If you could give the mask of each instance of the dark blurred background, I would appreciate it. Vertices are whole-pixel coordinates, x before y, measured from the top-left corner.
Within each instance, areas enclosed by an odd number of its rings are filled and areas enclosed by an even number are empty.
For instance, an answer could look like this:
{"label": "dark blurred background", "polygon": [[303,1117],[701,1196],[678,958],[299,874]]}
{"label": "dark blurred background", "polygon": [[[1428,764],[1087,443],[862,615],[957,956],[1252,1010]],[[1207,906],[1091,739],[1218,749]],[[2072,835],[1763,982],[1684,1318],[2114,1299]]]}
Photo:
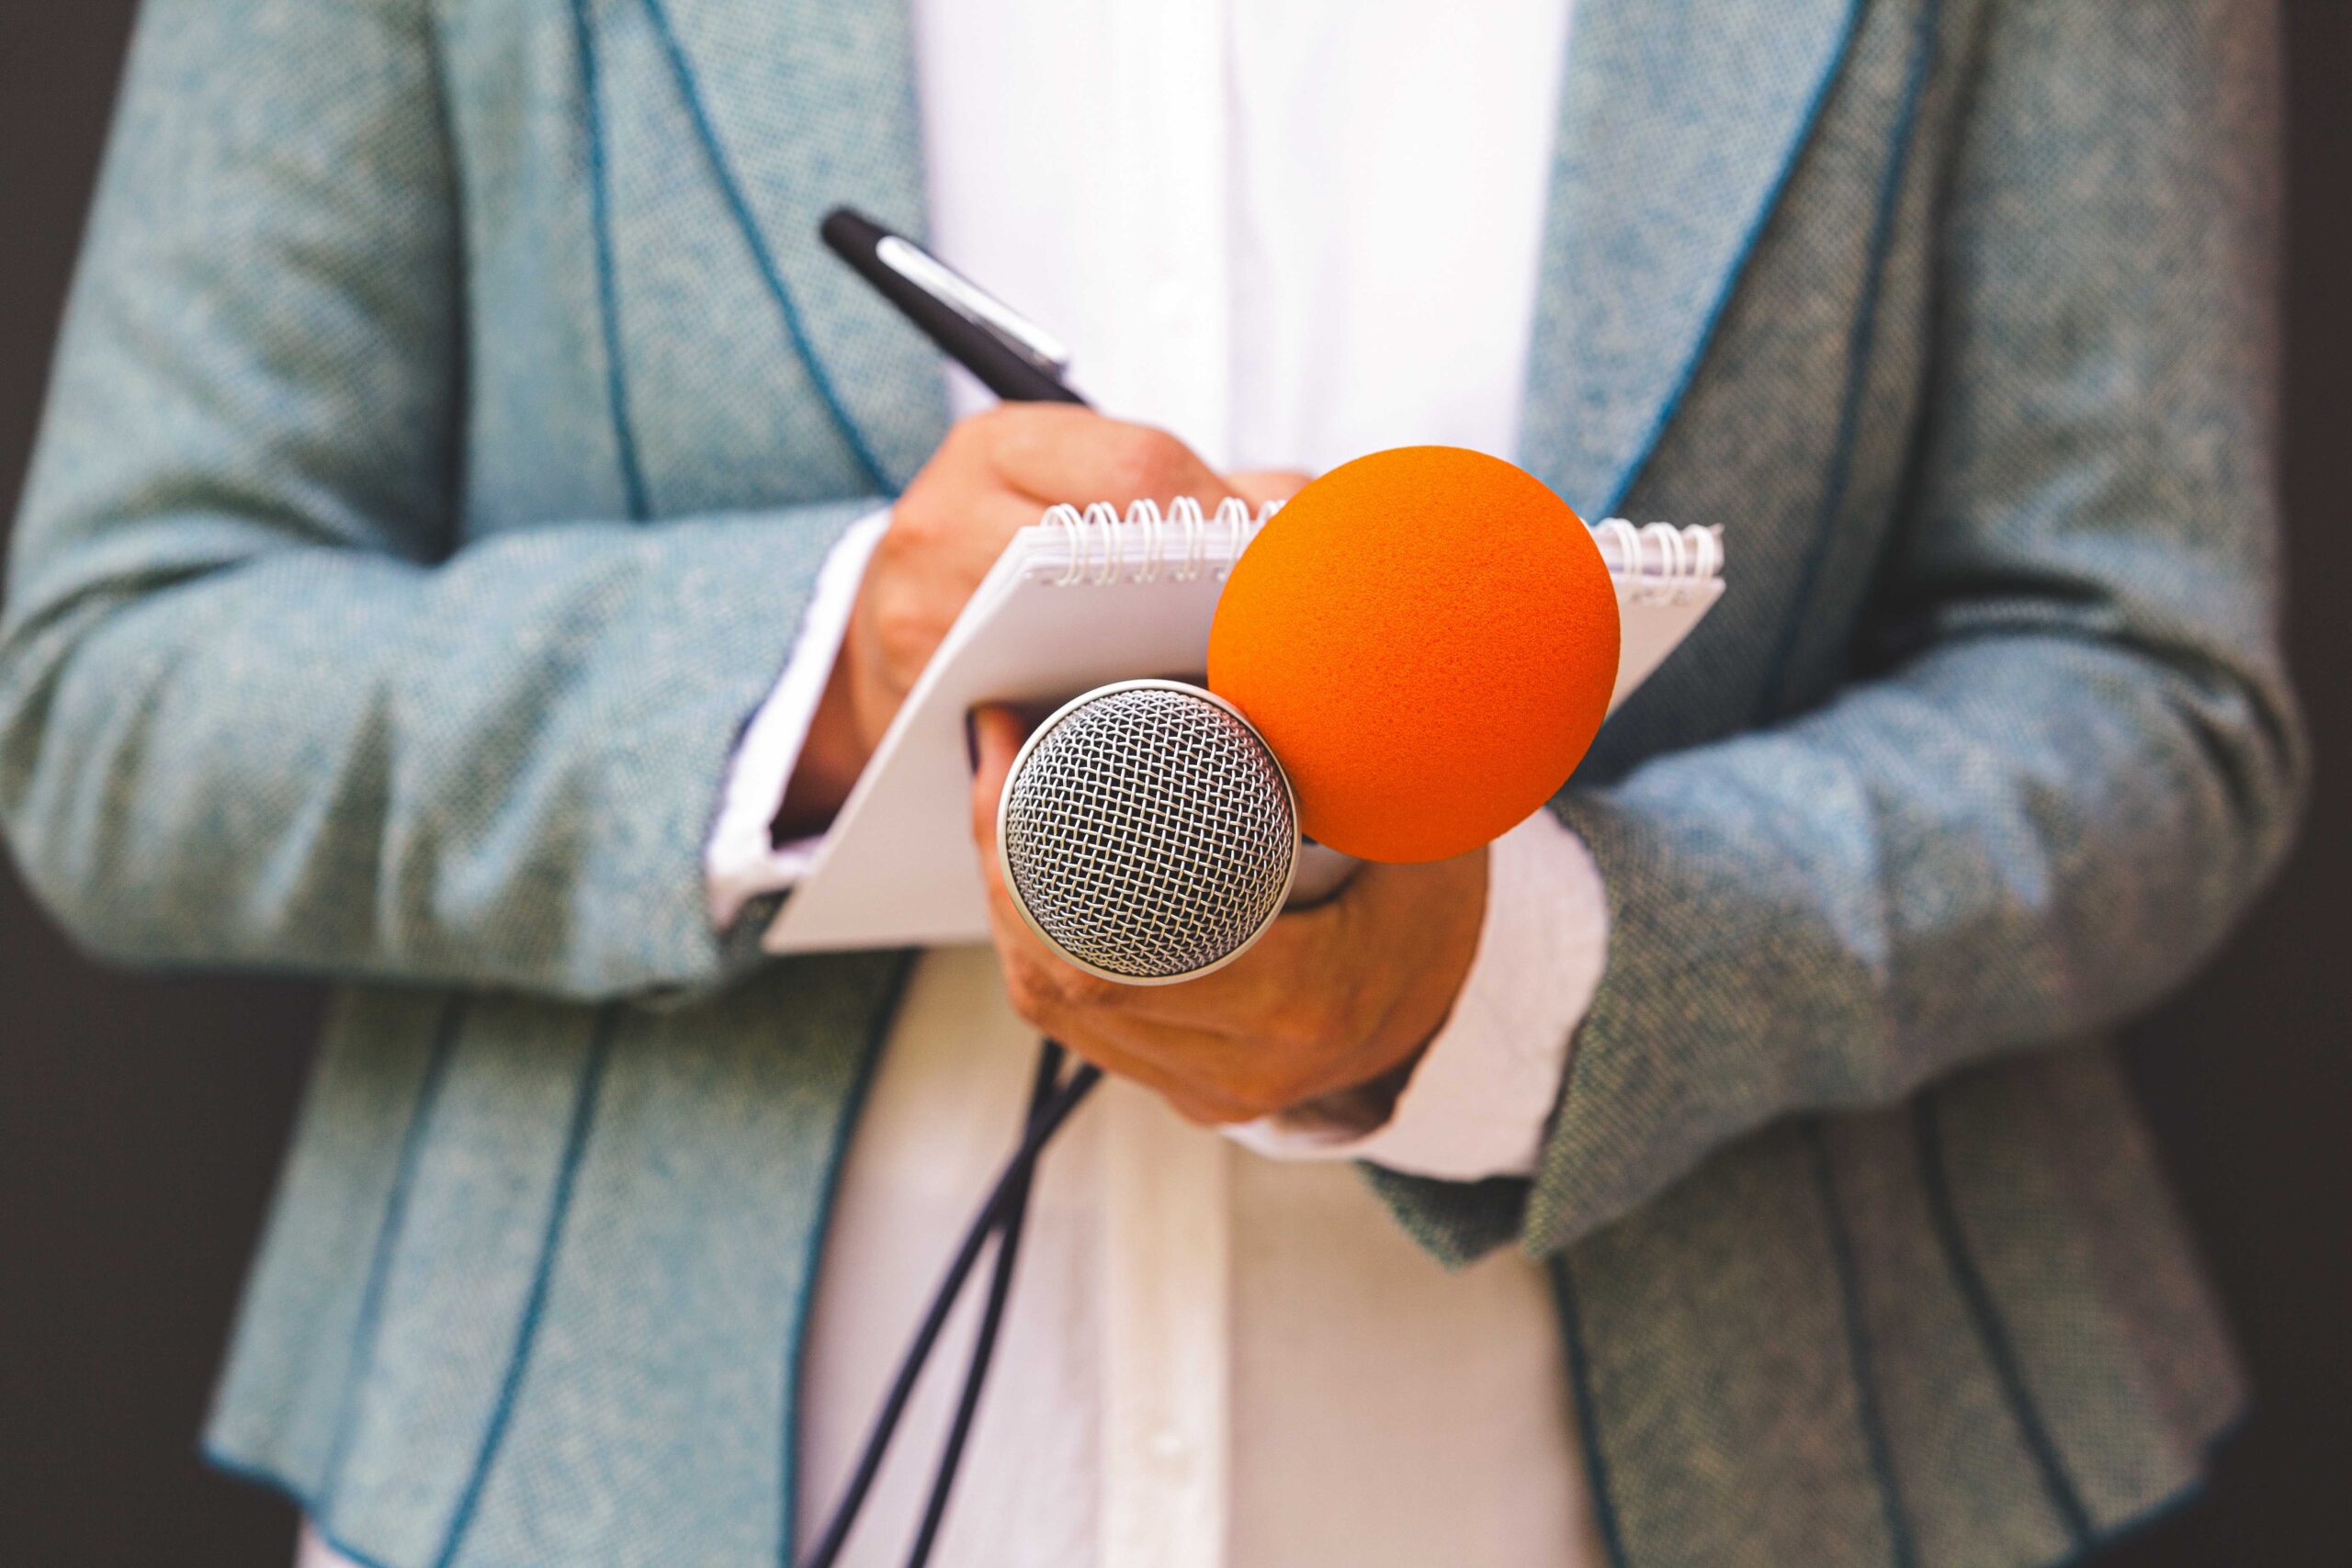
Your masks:
{"label": "dark blurred background", "polygon": [[[288,1564],[293,1522],[288,1506],[204,1470],[194,1448],[210,1381],[309,1055],[320,996],[288,983],[133,979],[84,964],[43,921],[0,856],[0,1562],[33,1564]],[[2352,1563],[2352,962],[2337,948],[2352,918],[2352,829],[2333,807],[2352,734],[2352,616],[2330,599],[2352,589],[2352,516],[2326,467],[2352,447],[2352,293],[2341,285],[2352,257],[2352,0],[2287,0],[2293,233],[2288,273],[2287,502],[2298,594],[2292,648],[2320,751],[2317,801],[2298,859],[2227,954],[2187,993],[2133,1030],[2132,1064],[2253,1364],[2257,1405],[2204,1496],[2100,1560],[2107,1568],[2228,1563],[2288,1567]],[[133,0],[0,1],[0,534],[13,513]]]}

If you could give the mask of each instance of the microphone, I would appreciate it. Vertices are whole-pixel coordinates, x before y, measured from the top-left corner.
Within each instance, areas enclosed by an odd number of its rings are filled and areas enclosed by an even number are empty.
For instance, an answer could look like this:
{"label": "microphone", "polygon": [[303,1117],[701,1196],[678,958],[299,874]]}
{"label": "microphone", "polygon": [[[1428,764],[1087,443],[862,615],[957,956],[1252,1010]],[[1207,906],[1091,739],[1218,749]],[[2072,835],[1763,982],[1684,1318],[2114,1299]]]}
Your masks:
{"label": "microphone", "polygon": [[1167,680],[1134,680],[1097,688],[1065,704],[1034,731],[1016,756],[997,809],[997,855],[1004,885],[1029,929],[1062,959],[1096,976],[1135,985],[1168,985],[1208,974],[1240,956],[1288,908],[1329,895],[1353,871],[1355,861],[1301,840],[1295,799],[1283,768],[1249,719],[1234,705],[1199,687]]}

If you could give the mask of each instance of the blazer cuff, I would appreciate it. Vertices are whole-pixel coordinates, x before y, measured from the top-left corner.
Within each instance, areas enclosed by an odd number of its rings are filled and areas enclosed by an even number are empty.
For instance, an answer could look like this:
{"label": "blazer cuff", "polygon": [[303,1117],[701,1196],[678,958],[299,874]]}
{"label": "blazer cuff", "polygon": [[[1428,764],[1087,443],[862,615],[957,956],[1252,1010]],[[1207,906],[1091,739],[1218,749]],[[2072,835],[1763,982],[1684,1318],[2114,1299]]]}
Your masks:
{"label": "blazer cuff", "polygon": [[887,506],[857,520],[837,539],[819,570],[809,604],[785,669],[745,729],[729,765],[719,807],[705,852],[707,899],[714,929],[729,930],[752,899],[792,887],[812,866],[822,835],[775,843],[772,829],[842,642],[866,566],[892,516]]}
{"label": "blazer cuff", "polygon": [[1574,1033],[1593,998],[1606,963],[1609,920],[1600,872],[1580,839],[1546,809],[1505,834],[1491,848],[1487,905],[1476,955],[1446,1021],[1422,1055],[1385,1123],[1365,1131],[1295,1125],[1276,1115],[1226,1129],[1229,1137],[1274,1159],[1363,1159],[1399,1172],[1458,1181],[1532,1175],[1566,1069]]}

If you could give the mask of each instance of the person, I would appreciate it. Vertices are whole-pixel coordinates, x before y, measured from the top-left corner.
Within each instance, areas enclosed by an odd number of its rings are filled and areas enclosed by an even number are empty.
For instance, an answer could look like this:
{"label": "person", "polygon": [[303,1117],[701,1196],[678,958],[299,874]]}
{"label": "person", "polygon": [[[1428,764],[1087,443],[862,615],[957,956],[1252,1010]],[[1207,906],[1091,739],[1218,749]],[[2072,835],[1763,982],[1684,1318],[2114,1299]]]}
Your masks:
{"label": "person", "polygon": [[[212,1459],[296,1500],[316,1559],[386,1565],[791,1561],[821,1521],[950,1235],[1013,1134],[1039,1031],[1114,1075],[1045,1163],[1020,1287],[938,1559],[961,1564],[2037,1564],[2070,1559],[2187,1494],[2243,1401],[2240,1376],[2103,1032],[2176,985],[2222,940],[2287,849],[2307,766],[2281,665],[2270,456],[2273,19],[2246,0],[1510,0],[1465,17],[1406,1],[1200,6],[596,0],[558,4],[150,0],[142,15],[16,542],[0,644],[0,811],[29,883],[86,947],[125,961],[333,976],[334,1006],[206,1438]],[[1513,457],[1582,512],[1722,526],[1731,590],[1544,814],[1462,861],[1373,869],[1215,978],[1161,993],[1086,983],[1002,928],[992,949],[774,957],[763,935],[884,726],[1003,539],[1053,502],[1272,498],[1349,456],[1440,441]],[[815,243],[837,202],[905,228],[1071,341],[1092,412],[986,407]],[[852,1557],[898,1561],[952,1398],[934,1372]],[[1021,728],[994,708],[975,720],[978,829]]]}

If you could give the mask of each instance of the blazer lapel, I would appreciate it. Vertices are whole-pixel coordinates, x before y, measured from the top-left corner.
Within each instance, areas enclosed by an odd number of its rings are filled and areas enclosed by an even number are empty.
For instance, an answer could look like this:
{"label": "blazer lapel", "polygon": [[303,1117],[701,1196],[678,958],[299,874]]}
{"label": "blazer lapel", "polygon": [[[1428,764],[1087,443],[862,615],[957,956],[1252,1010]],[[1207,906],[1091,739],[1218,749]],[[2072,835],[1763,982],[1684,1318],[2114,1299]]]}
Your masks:
{"label": "blazer lapel", "polygon": [[922,178],[907,6],[893,0],[620,0],[643,6],[662,37],[692,113],[721,166],[714,171],[741,222],[754,231],[792,333],[823,393],[888,489],[899,490],[922,464],[945,431],[946,414],[937,357],[929,345],[820,243],[817,224],[833,205],[851,205],[911,234],[922,231]]}
{"label": "blazer lapel", "polygon": [[1522,460],[1582,513],[1596,519],[1618,509],[1673,412],[1835,79],[1858,20],[1862,0],[1698,0],[1672,6],[1651,0],[1581,0],[1569,50],[1521,442]]}

